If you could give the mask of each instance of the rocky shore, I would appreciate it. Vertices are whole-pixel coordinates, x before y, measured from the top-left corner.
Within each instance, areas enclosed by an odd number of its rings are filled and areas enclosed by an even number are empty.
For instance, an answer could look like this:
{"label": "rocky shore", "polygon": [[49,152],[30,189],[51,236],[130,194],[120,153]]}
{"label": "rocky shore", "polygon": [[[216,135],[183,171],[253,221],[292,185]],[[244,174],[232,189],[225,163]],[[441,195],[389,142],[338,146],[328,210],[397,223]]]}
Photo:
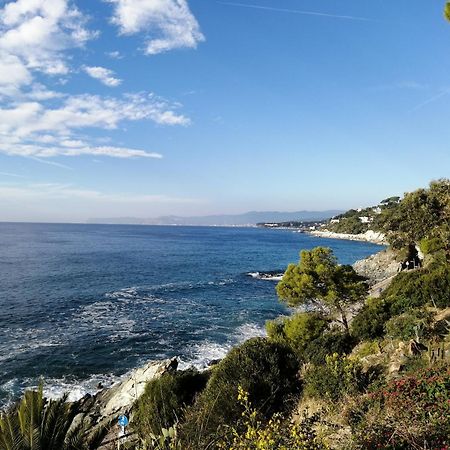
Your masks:
{"label": "rocky shore", "polygon": [[364,259],[356,261],[353,265],[353,267],[358,274],[367,278],[370,285],[373,285],[379,283],[396,275],[399,268],[399,263],[397,262],[395,253],[391,249],[386,249]]}
{"label": "rocky shore", "polygon": [[[139,399],[144,392],[146,384],[151,380],[159,377],[166,373],[176,371],[178,366],[177,357],[158,361],[151,361],[129,373],[124,379],[118,382],[111,387],[103,389],[93,395],[88,395],[73,403],[77,413],[72,426],[82,425],[93,434],[105,429],[105,436],[99,449],[104,450],[116,448],[119,429],[117,423],[119,415],[126,415],[132,419],[132,408],[135,401]],[[393,250],[385,249],[367,258],[355,262],[353,266],[357,272],[367,278],[375,295],[382,283],[389,282],[397,272],[398,267]],[[325,232],[313,232],[312,234],[323,237],[331,237],[340,239],[363,240],[377,243],[384,242],[382,236],[368,234],[355,236]],[[128,434],[126,439],[133,440],[133,434]]]}
{"label": "rocky shore", "polygon": [[[87,395],[78,401],[72,404],[75,408],[77,413],[72,424],[72,428],[81,425],[92,435],[103,432],[105,435],[99,449],[105,450],[111,448],[116,448],[114,442],[117,440],[119,429],[117,422],[120,415],[130,416],[134,402],[140,398],[144,392],[146,384],[151,380],[158,378],[165,373],[172,372],[177,370],[178,362],[177,357],[159,361],[150,361],[143,366],[132,371],[126,378],[109,388],[104,389],[93,395]],[[132,436],[128,436],[128,439],[132,438]]]}
{"label": "rocky shore", "polygon": [[327,230],[316,230],[308,232],[310,234],[319,237],[336,239],[340,239],[358,241],[369,242],[381,245],[387,245],[386,237],[383,233],[372,231],[374,230],[369,230],[364,233],[360,234],[335,233]]}

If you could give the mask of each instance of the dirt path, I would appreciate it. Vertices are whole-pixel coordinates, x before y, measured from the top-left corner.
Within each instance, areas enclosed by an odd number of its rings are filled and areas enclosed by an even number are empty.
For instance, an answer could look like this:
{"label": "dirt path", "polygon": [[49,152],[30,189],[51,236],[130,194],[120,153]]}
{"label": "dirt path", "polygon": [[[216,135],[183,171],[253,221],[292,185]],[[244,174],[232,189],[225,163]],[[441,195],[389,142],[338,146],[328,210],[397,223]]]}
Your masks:
{"label": "dirt path", "polygon": [[392,275],[392,276],[385,279],[379,282],[372,286],[369,292],[369,296],[373,298],[379,298],[382,293],[390,284],[396,275]]}

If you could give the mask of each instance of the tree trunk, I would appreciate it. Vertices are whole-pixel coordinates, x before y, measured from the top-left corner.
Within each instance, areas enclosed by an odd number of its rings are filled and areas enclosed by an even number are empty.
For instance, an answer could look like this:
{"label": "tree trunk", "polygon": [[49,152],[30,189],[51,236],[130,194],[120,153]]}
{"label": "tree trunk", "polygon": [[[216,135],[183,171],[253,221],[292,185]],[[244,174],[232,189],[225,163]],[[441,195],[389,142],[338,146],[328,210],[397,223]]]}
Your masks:
{"label": "tree trunk", "polygon": [[345,311],[341,306],[338,306],[339,313],[341,314],[341,321],[348,335],[349,332],[349,326]]}

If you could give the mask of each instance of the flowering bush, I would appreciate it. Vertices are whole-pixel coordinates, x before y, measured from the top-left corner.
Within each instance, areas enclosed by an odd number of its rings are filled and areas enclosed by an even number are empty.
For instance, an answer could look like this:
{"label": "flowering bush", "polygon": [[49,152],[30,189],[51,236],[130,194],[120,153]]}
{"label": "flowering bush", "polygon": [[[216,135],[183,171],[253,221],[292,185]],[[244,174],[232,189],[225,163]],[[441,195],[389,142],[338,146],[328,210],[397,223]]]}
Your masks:
{"label": "flowering bush", "polygon": [[364,449],[375,449],[379,448],[397,450],[423,448],[445,450],[450,449],[450,367],[425,368],[413,375],[392,381],[382,388],[365,396],[360,405],[353,424],[357,442]]}
{"label": "flowering bush", "polygon": [[227,450],[321,450],[327,448],[322,441],[316,434],[313,428],[314,423],[318,420],[315,416],[305,419],[301,422],[293,424],[287,421],[279,414],[275,414],[266,423],[260,420],[257,410],[252,408],[247,392],[239,385],[238,392],[238,401],[241,405],[243,409],[242,416],[236,427],[228,427],[224,428],[223,436],[218,444],[218,449]]}

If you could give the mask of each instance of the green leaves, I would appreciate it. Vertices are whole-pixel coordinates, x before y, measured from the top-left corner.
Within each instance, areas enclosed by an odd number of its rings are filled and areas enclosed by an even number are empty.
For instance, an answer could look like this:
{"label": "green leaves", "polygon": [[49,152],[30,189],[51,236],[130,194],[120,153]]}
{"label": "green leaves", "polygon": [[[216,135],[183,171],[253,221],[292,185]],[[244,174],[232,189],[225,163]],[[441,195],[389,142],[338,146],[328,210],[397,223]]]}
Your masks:
{"label": "green leaves", "polygon": [[43,395],[43,387],[41,384],[37,391],[27,391],[20,402],[12,411],[0,418],[0,450],[84,450],[89,448],[84,436],[84,430],[80,427],[71,428],[75,412],[66,401],[68,397],[64,396],[58,400],[50,400],[46,404]]}
{"label": "green leaves", "polygon": [[450,20],[450,2],[447,2],[445,7],[444,10],[444,16],[449,22]]}
{"label": "green leaves", "polygon": [[346,314],[345,309],[350,305],[363,299],[367,293],[368,288],[362,277],[358,276],[351,266],[339,265],[331,249],[322,247],[318,247],[312,250],[301,252],[301,258],[298,265],[290,265],[276,289],[279,298],[290,306],[314,304],[318,307],[340,313],[345,328],[347,328]]}

